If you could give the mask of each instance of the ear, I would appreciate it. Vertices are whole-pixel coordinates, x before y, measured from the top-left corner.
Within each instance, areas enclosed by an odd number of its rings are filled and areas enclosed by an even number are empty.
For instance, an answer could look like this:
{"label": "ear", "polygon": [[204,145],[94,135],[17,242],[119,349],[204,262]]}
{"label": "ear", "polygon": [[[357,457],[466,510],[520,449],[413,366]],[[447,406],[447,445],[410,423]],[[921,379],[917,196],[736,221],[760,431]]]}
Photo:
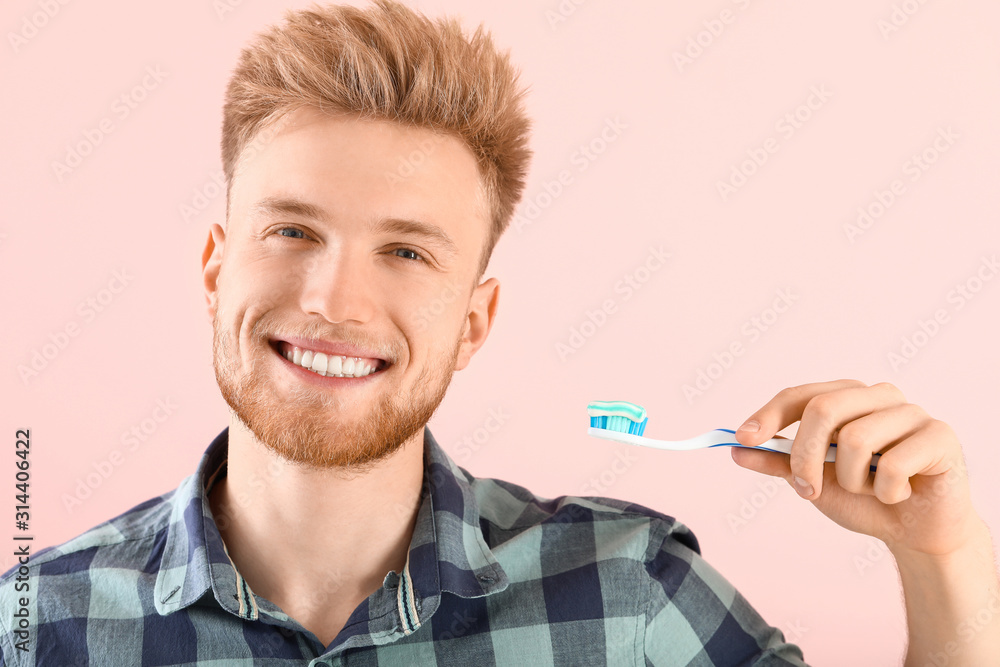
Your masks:
{"label": "ear", "polygon": [[461,340],[459,353],[456,363],[455,370],[461,370],[466,367],[475,353],[485,342],[494,322],[497,310],[500,284],[496,278],[490,278],[475,288],[471,298],[463,336]]}
{"label": "ear", "polygon": [[217,304],[218,280],[221,268],[225,241],[225,232],[221,226],[213,223],[210,229],[207,241],[202,256],[203,277],[207,304],[209,315],[214,318]]}

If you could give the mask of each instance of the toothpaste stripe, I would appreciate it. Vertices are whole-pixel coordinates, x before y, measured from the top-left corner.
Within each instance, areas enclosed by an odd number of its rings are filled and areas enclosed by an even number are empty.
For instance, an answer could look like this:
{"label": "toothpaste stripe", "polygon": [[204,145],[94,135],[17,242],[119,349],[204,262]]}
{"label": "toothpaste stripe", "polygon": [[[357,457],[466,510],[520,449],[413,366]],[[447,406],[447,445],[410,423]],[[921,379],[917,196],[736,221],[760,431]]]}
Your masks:
{"label": "toothpaste stripe", "polygon": [[646,419],[646,411],[643,407],[633,403],[622,401],[613,401],[607,402],[595,401],[587,405],[588,414],[592,417],[608,417],[610,425],[611,419],[618,418],[625,418],[635,422],[640,422]]}

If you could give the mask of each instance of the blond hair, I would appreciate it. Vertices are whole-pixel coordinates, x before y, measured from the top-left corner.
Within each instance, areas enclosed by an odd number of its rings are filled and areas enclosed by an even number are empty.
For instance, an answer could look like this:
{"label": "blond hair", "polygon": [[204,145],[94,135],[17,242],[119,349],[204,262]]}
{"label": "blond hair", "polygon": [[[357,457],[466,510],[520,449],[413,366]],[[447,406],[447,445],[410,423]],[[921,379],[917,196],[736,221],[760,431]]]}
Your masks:
{"label": "blond hair", "polygon": [[522,106],[525,90],[518,87],[519,71],[510,63],[509,52],[499,52],[481,24],[468,38],[455,18],[432,21],[393,0],[377,0],[366,10],[337,4],[287,12],[284,23],[269,27],[244,49],[226,90],[222,136],[222,161],[227,184],[227,207],[237,163],[247,146],[265,129],[290,112],[305,106],[430,129],[459,138],[475,155],[490,211],[490,228],[480,261],[479,276],[484,272],[496,242],[507,227],[523,191],[531,152],[528,145],[530,123]]}

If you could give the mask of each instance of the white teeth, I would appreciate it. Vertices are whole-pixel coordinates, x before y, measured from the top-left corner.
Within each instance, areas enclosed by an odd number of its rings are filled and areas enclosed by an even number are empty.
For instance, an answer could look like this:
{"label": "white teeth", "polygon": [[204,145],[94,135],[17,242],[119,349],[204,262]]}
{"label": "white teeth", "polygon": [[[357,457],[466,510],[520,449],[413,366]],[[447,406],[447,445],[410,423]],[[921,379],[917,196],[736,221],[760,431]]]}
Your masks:
{"label": "white teeth", "polygon": [[285,358],[299,366],[305,368],[325,377],[352,377],[359,378],[364,377],[375,372],[377,364],[371,364],[357,357],[345,357],[301,349],[293,346],[290,350],[286,350],[283,354]]}
{"label": "white teeth", "polygon": [[316,353],[313,359],[311,366],[312,370],[322,375],[326,375],[328,367],[328,358],[326,354],[322,353]]}

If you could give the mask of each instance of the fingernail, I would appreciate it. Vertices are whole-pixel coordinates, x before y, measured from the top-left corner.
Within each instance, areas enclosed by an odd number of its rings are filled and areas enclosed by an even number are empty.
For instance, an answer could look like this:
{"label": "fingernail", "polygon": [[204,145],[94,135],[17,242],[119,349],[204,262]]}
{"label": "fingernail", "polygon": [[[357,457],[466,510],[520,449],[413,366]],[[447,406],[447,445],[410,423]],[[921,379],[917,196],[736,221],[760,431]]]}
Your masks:
{"label": "fingernail", "polygon": [[755,420],[747,420],[738,430],[742,431],[751,432],[757,432],[760,428],[760,424]]}
{"label": "fingernail", "polygon": [[794,480],[796,490],[799,495],[803,497],[808,497],[812,495],[814,490],[812,485],[805,480],[795,475]]}

